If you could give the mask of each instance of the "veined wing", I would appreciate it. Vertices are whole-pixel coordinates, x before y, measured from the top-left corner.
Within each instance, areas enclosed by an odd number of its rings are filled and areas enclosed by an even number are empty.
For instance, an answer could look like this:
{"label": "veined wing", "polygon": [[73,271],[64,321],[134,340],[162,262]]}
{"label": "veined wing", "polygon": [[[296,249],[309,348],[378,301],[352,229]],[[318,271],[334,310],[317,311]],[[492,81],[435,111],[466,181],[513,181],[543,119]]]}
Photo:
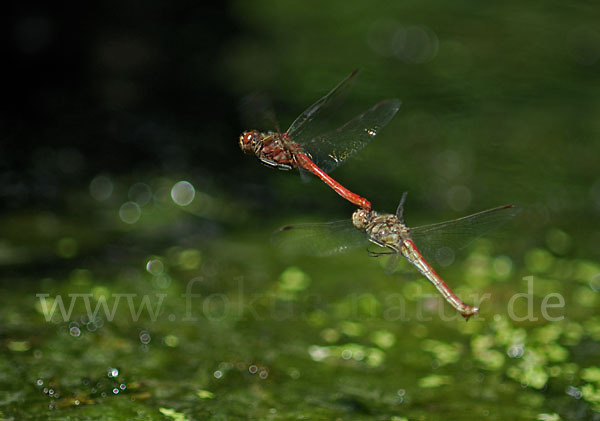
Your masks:
{"label": "veined wing", "polygon": [[297,117],[286,132],[294,141],[302,139],[308,139],[318,134],[319,128],[315,127],[312,123],[316,120],[326,119],[326,114],[342,101],[351,88],[359,73],[359,70],[355,70],[326,95],[318,100]]}
{"label": "veined wing", "polygon": [[340,253],[363,246],[367,246],[368,242],[366,234],[353,226],[351,219],[324,223],[314,223],[291,225],[285,226],[272,233],[271,240],[277,247],[286,251],[323,257]]}
{"label": "veined wing", "polygon": [[517,205],[506,205],[487,210],[465,217],[441,223],[411,228],[410,234],[413,241],[423,256],[433,264],[437,263],[445,265],[452,261],[456,252],[465,247],[477,238],[504,225],[523,209]]}
{"label": "veined wing", "polygon": [[329,172],[333,170],[343,162],[363,149],[377,135],[378,131],[390,122],[400,107],[401,101],[397,99],[383,100],[356,117],[334,130],[320,135],[300,144],[312,157],[314,162],[325,172]]}

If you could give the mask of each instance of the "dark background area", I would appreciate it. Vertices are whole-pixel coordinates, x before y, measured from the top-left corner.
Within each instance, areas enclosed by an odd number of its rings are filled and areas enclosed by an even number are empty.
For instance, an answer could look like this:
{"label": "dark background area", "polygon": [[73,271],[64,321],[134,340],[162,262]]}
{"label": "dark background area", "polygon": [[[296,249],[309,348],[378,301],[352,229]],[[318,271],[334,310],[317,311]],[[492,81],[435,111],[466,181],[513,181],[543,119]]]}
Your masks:
{"label": "dark background area", "polygon": [[[239,31],[238,25],[230,18],[228,2],[207,4],[194,2],[154,2],[140,3],[102,2],[97,4],[24,2],[10,4],[3,14],[2,31],[5,80],[0,119],[2,134],[2,201],[11,207],[45,203],[49,206],[59,204],[66,188],[88,182],[95,173],[108,172],[116,175],[165,171],[188,171],[193,168],[213,174],[221,171],[225,156],[230,162],[230,171],[241,164],[236,142],[240,127],[237,114],[237,100],[226,87],[226,82],[218,73],[218,63],[226,45]],[[221,140],[231,138],[230,144]]]}

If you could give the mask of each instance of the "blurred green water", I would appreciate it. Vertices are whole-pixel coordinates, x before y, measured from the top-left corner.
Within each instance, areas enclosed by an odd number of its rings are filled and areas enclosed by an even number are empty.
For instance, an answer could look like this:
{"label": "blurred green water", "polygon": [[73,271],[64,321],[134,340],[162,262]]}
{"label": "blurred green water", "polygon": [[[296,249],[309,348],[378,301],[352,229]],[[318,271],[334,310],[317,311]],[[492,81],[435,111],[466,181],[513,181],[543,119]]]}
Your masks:
{"label": "blurred green water", "polygon": [[[212,159],[222,164],[185,170],[137,168],[130,176],[106,175],[88,177],[63,194],[62,207],[35,205],[2,213],[0,254],[2,258],[0,416],[9,419],[410,419],[597,419],[600,406],[600,370],[597,357],[600,344],[598,215],[599,209],[597,96],[600,35],[594,26],[599,14],[593,3],[530,5],[510,1],[501,5],[329,2],[318,6],[303,2],[235,2],[229,11],[242,32],[230,39],[212,65],[227,94],[238,98],[257,88],[272,93],[282,126],[356,67],[364,69],[347,106],[358,111],[385,97],[400,97],[404,103],[398,116],[360,156],[335,172],[336,179],[370,199],[378,210],[393,211],[402,191],[409,190],[406,220],[412,226],[454,218],[503,203],[521,202],[525,211],[500,232],[475,243],[440,273],[466,302],[481,300],[481,315],[466,323],[435,295],[434,289],[407,264],[391,276],[384,274],[385,259],[370,259],[364,251],[323,259],[283,254],[269,243],[270,232],[286,223],[348,218],[353,209],[317,181],[303,185],[297,175],[269,170],[237,150],[236,138],[220,137],[209,127],[198,142],[225,145]],[[182,179],[196,186],[194,200],[184,207],[173,202],[172,189]],[[87,308],[100,310],[92,319]]]}

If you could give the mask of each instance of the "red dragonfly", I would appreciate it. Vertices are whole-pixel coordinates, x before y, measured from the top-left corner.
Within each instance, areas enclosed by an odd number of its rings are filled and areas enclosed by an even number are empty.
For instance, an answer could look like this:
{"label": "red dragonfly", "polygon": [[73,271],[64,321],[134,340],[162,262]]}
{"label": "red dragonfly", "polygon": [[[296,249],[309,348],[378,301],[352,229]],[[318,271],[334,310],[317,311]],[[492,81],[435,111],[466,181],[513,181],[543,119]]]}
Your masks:
{"label": "red dragonfly", "polygon": [[392,255],[388,264],[388,270],[393,270],[400,255],[404,257],[424,276],[434,285],[448,303],[467,320],[479,312],[479,308],[463,303],[426,260],[441,262],[456,250],[465,247],[470,241],[499,227],[520,212],[521,208],[515,205],[505,205],[447,222],[412,228],[406,227],[403,217],[404,202],[406,197],[406,192],[402,198],[395,214],[387,214],[365,209],[357,209],[352,216],[352,221],[344,220],[327,223],[303,224],[282,227],[273,234],[272,240],[281,247],[319,256],[330,255],[373,243],[388,250],[383,252],[368,252],[373,256],[388,254]]}
{"label": "red dragonfly", "polygon": [[256,155],[260,161],[268,166],[284,170],[295,168],[308,171],[318,177],[348,201],[364,209],[371,209],[371,204],[367,199],[347,189],[327,174],[347,159],[365,147],[379,131],[383,127],[393,118],[402,103],[398,99],[384,100],[344,124],[329,130],[325,128],[328,122],[327,114],[335,108],[349,90],[358,74],[355,70],[326,95],[314,103],[295,119],[286,132],[268,132],[264,133],[254,130],[244,132],[239,138],[240,147],[244,153]]}

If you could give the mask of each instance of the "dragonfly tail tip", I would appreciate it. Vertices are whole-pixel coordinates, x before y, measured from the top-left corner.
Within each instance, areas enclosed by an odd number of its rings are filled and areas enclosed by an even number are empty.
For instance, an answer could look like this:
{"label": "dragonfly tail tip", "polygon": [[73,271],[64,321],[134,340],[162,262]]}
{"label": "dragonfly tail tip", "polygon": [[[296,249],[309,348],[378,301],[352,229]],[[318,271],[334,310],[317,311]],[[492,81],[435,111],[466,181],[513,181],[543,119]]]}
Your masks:
{"label": "dragonfly tail tip", "polygon": [[462,313],[461,313],[467,322],[473,316],[477,315],[479,312],[479,308],[477,307],[471,307],[466,311]]}

